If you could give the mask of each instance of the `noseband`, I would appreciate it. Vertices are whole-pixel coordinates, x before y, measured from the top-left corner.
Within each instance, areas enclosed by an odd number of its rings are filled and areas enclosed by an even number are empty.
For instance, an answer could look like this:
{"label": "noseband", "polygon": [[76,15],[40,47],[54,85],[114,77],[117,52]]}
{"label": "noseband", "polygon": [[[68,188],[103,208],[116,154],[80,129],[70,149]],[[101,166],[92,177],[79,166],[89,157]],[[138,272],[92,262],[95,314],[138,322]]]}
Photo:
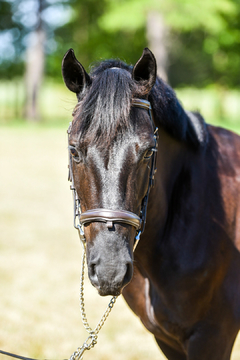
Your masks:
{"label": "noseband", "polygon": [[[86,241],[84,233],[84,225],[94,222],[104,222],[108,228],[112,228],[114,223],[120,223],[130,225],[136,228],[136,234],[134,248],[135,249],[142,233],[143,233],[145,227],[147,210],[148,199],[150,190],[154,183],[154,175],[156,171],[156,161],[158,133],[158,129],[153,122],[152,109],[150,102],[142,99],[132,99],[132,106],[147,110],[153,126],[154,132],[155,146],[153,149],[153,153],[151,161],[151,167],[150,171],[148,188],[145,196],[142,201],[140,216],[128,211],[124,210],[96,209],[88,210],[82,213],[80,201],[75,188],[74,183],[72,167],[72,156],[69,150],[69,176],[68,178],[71,183],[70,189],[73,191],[74,211],[74,226],[79,232],[80,239],[84,242]],[[69,137],[71,130],[71,122],[67,131]]]}

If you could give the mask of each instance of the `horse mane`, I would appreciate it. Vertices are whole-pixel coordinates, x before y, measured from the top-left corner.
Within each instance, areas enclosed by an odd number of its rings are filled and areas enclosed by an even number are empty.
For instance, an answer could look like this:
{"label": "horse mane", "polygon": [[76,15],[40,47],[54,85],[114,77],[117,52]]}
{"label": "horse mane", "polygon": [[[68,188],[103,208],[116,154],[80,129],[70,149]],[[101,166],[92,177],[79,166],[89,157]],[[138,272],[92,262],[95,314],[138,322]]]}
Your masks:
{"label": "horse mane", "polygon": [[[119,60],[107,60],[100,63],[93,68],[90,73],[92,80],[92,84],[89,90],[86,88],[80,96],[79,102],[74,111],[74,122],[80,120],[78,125],[80,137],[85,135],[97,144],[107,145],[106,142],[124,133],[124,130],[130,126],[129,119],[132,98],[139,96],[142,90],[138,83],[133,80],[131,75],[132,71],[132,67]],[[186,112],[181,105],[171,87],[158,77],[156,83],[150,92],[149,97],[153,110],[156,126],[162,127],[171,135],[175,138],[188,144],[192,147],[196,149],[203,146],[207,143],[208,135],[207,128],[204,120],[199,113]]]}
{"label": "horse mane", "polygon": [[149,95],[149,100],[152,106],[154,114],[154,119],[157,126],[161,126],[171,135],[175,138],[188,144],[192,147],[196,149],[200,147],[205,147],[208,141],[208,132],[206,124],[202,116],[197,112],[185,111],[176,96],[172,88],[161,79],[158,76],[156,82]]}

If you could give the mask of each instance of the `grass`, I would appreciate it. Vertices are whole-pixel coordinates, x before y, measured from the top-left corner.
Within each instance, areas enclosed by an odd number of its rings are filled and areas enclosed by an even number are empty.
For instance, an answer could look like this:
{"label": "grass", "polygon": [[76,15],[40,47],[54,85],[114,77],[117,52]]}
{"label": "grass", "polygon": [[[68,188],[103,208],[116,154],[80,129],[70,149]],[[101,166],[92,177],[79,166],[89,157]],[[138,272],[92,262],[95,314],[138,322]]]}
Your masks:
{"label": "grass", "polygon": [[[77,347],[82,345],[87,336],[81,322],[78,299],[81,258],[81,248],[77,234],[72,225],[72,200],[67,179],[67,123],[65,129],[36,126],[0,127],[0,235],[0,304],[1,308],[0,319],[0,349],[31,357],[53,359],[67,359]],[[122,298],[119,298],[109,318],[100,333],[98,343],[94,349],[84,355],[85,359],[109,360],[113,358],[120,360],[166,359],[159,351],[151,334],[147,332],[136,317],[129,309]],[[99,297],[94,288],[86,281],[86,308],[90,324],[94,327],[99,320],[110,299]],[[240,337],[234,348],[232,360],[240,360]],[[10,360],[6,356],[0,355],[1,360]]]}
{"label": "grass", "polygon": [[[5,127],[0,129],[0,160],[1,166],[0,189],[0,231],[1,235],[0,246],[0,304],[2,310],[0,314],[0,349],[32,357],[54,359],[68,358],[77,347],[81,345],[87,336],[81,322],[78,299],[81,257],[81,247],[76,230],[72,227],[72,200],[67,179],[67,135],[64,129],[34,128],[9,128]],[[134,360],[161,357],[153,338],[143,327],[121,298],[119,298],[108,320],[101,331],[97,346],[86,354],[85,358],[90,360],[94,358],[109,360],[113,357],[118,360],[125,358]],[[110,298],[100,298],[86,280],[86,307],[90,323],[94,328],[106,307]],[[1,354],[0,359],[8,359]]]}

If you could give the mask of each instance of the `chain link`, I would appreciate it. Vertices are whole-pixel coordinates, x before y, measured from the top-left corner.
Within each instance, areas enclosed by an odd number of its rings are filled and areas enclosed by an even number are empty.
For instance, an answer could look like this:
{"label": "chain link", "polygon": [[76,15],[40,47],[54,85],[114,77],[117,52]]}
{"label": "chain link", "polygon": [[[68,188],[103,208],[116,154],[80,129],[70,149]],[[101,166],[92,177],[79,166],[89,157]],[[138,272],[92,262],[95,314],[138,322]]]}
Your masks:
{"label": "chain link", "polygon": [[81,233],[81,229],[79,227],[79,236],[83,247],[82,260],[82,264],[80,282],[80,297],[79,295],[80,304],[81,316],[84,327],[89,334],[89,335],[81,347],[78,347],[76,351],[70,356],[69,360],[83,360],[83,353],[87,350],[89,350],[94,347],[97,343],[98,335],[100,331],[108,317],[117,299],[117,296],[112,297],[105,311],[97,325],[93,331],[88,322],[86,313],[85,309],[84,294],[84,277],[85,273],[86,253],[86,242]]}

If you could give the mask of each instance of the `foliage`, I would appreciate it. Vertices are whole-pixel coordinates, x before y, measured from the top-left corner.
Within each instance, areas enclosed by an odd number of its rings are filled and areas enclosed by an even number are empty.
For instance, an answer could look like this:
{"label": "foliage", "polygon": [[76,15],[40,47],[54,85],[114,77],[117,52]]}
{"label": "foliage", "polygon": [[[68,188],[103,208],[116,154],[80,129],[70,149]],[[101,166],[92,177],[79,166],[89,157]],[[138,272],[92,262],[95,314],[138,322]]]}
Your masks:
{"label": "foliage", "polygon": [[162,14],[166,25],[169,29],[170,34],[169,55],[169,79],[173,86],[190,85],[204,86],[216,82],[224,86],[235,87],[240,85],[240,0],[170,0],[166,1],[152,0],[108,0],[108,8],[104,15],[99,19],[100,26],[107,31],[112,32],[116,32],[123,28],[126,31],[134,31],[138,29],[146,27],[146,18],[148,13],[152,11],[156,11]]}
{"label": "foliage", "polygon": [[108,30],[133,29],[139,28],[145,25],[146,14],[151,11],[157,11],[163,14],[166,24],[173,29],[180,31],[191,31],[200,27],[210,33],[217,33],[225,27],[226,23],[221,15],[224,14],[234,16],[237,9],[237,4],[235,4],[231,1],[227,0],[172,0],[165,1],[153,0],[108,0],[108,10],[100,20],[101,26]]}
{"label": "foliage", "polygon": [[125,31],[109,32],[99,26],[98,19],[105,14],[107,4],[106,0],[83,0],[74,2],[73,9],[74,11],[72,19],[64,26],[56,30],[56,40],[58,44],[58,48],[53,57],[48,59],[48,74],[56,76],[60,76],[59,67],[59,63],[57,63],[57,59],[62,58],[63,54],[70,48],[74,48],[77,56],[81,62],[86,68],[95,61],[101,60],[107,58],[115,58],[121,55],[121,59],[129,63],[134,63],[141,53],[143,48],[146,43],[145,33],[143,28],[137,29],[131,32]]}
{"label": "foliage", "polygon": [[52,53],[56,47],[54,36],[55,29],[69,19],[70,9],[70,4],[74,0],[0,0],[0,11],[1,15],[0,30],[0,78],[14,78],[15,76],[22,75],[24,70],[25,51],[31,39],[32,33],[40,26],[45,30],[47,39],[45,49],[46,53]]}
{"label": "foliage", "polygon": [[[146,20],[148,13],[152,11],[161,13],[169,30],[169,42],[168,46],[169,60],[169,81],[173,87],[194,86],[203,87],[215,83],[221,86],[233,88],[240,86],[240,0],[104,0],[0,0],[1,21],[0,26],[0,78],[13,78],[17,75],[22,75],[24,68],[24,55],[31,32],[35,29],[39,20],[37,16],[38,6],[41,2],[42,11],[41,20],[47,33],[46,52],[46,75],[60,80],[61,76],[60,66],[63,55],[70,48],[74,48],[77,56],[86,68],[96,60],[119,57],[126,62],[134,64],[147,44],[146,33]],[[7,37],[10,44],[7,48]]]}
{"label": "foliage", "polygon": [[[1,16],[0,27],[0,52],[1,56],[0,63],[0,76],[8,78],[10,74],[20,73],[22,70],[22,63],[18,59],[19,55],[22,50],[21,37],[21,33],[23,29],[22,25],[18,23],[15,17],[13,17],[13,4],[6,0],[0,0],[0,12]],[[9,56],[13,60],[9,62]]]}

